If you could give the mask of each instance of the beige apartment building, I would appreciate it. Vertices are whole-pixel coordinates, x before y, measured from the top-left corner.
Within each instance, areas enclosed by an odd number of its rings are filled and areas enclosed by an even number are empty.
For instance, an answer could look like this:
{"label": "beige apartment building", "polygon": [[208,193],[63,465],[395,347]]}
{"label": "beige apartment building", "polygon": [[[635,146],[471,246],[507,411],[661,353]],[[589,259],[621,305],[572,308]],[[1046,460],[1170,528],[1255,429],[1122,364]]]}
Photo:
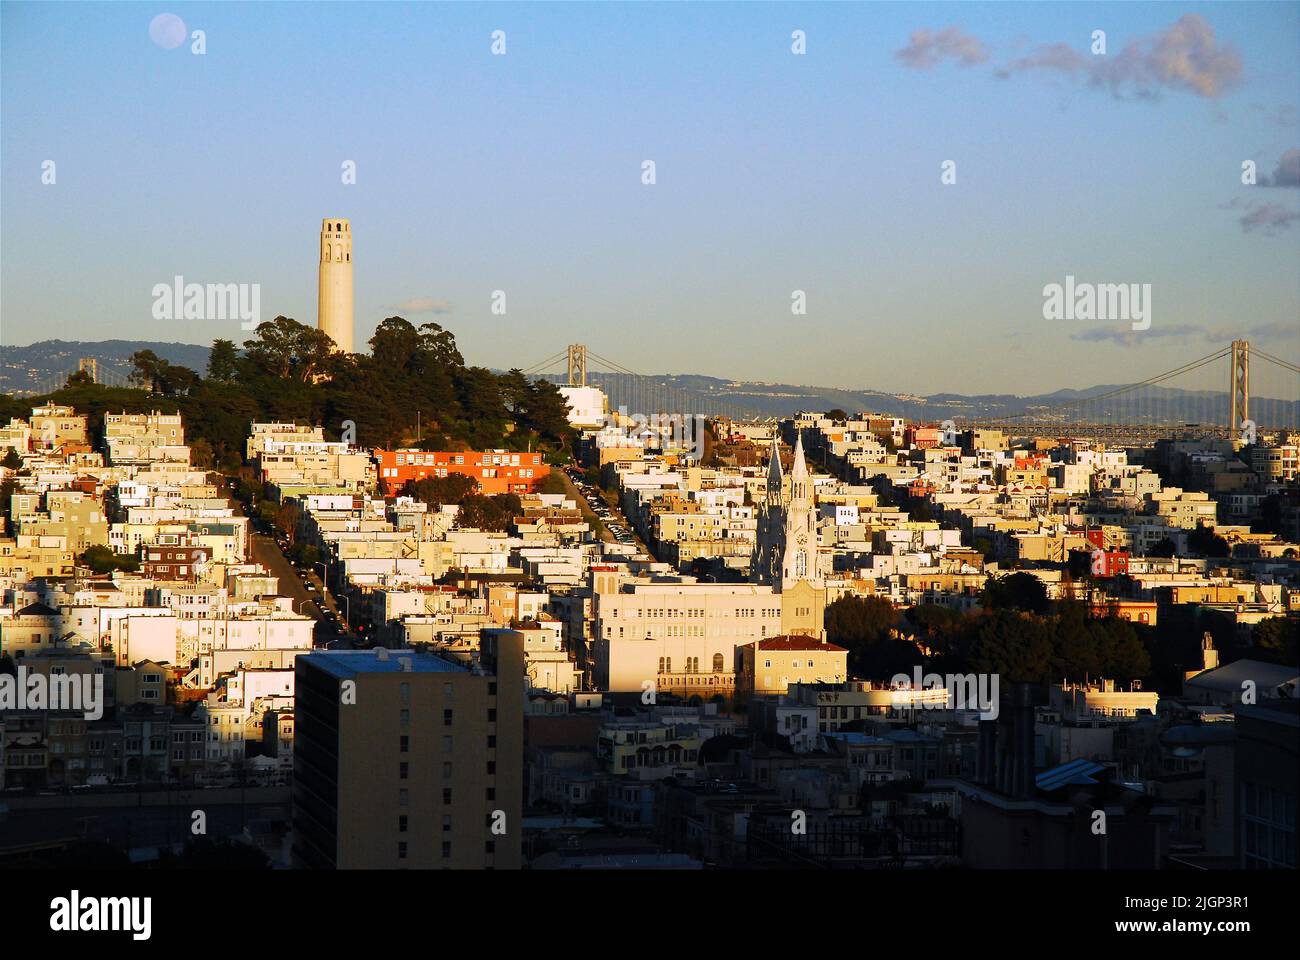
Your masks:
{"label": "beige apartment building", "polygon": [[737,678],[737,698],[746,698],[756,695],[785,694],[791,683],[843,683],[847,678],[847,649],[812,637],[795,635],[775,637],[745,645],[739,649],[740,661]]}
{"label": "beige apartment building", "polygon": [[0,543],[0,577],[14,577],[23,581],[41,577],[71,577],[74,571],[75,562],[73,553],[67,546],[65,541],[57,539],[46,544],[38,543],[19,545],[15,538],[1,538]]}
{"label": "beige apartment building", "polygon": [[62,619],[58,611],[42,603],[37,602],[25,605],[16,611],[12,616],[0,621],[0,655],[8,656],[16,660],[30,654],[35,654],[55,647],[61,635]]}
{"label": "beige apartment building", "polygon": [[31,439],[33,446],[39,449],[48,449],[61,448],[67,445],[83,445],[88,443],[87,417],[76,413],[75,409],[69,406],[48,404],[43,406],[33,408],[31,422]]}
{"label": "beige apartment building", "polygon": [[296,660],[294,752],[294,854],[304,866],[330,869],[516,869],[521,867],[524,653],[517,631],[503,630],[484,635],[475,667],[453,659],[405,650],[317,651]]}
{"label": "beige apartment building", "polygon": [[1179,488],[1170,487],[1150,496],[1149,501],[1156,515],[1164,518],[1169,525],[1191,530],[1200,525],[1214,525],[1217,520],[1217,502],[1211,499],[1207,493],[1194,491],[1185,491]]}
{"label": "beige apartment building", "polygon": [[595,686],[615,692],[642,691],[648,681],[659,691],[709,699],[714,695],[733,696],[737,647],[781,634],[782,597],[769,585],[698,583],[678,581],[660,582],[625,579],[617,572],[594,568],[594,586],[592,654]]}
{"label": "beige apartment building", "polygon": [[1300,473],[1300,445],[1281,445],[1279,446],[1257,446],[1252,448],[1250,454],[1251,468],[1262,483],[1279,483],[1294,480]]}
{"label": "beige apartment building", "polygon": [[322,427],[302,425],[288,422],[255,422],[250,425],[249,435],[246,440],[246,459],[253,460],[265,452],[283,445],[307,443],[323,443],[325,439]]}
{"label": "beige apartment building", "polygon": [[46,512],[28,514],[18,521],[18,536],[20,541],[37,545],[62,543],[67,550],[79,555],[92,545],[106,545],[109,540],[109,526],[100,501],[93,496],[74,490],[59,490],[46,493]]}
{"label": "beige apartment building", "polygon": [[131,414],[124,412],[117,414],[105,413],[104,430],[105,439],[129,438],[142,445],[165,446],[180,446],[186,444],[182,417],[178,414],[164,414],[156,410],[151,413]]}

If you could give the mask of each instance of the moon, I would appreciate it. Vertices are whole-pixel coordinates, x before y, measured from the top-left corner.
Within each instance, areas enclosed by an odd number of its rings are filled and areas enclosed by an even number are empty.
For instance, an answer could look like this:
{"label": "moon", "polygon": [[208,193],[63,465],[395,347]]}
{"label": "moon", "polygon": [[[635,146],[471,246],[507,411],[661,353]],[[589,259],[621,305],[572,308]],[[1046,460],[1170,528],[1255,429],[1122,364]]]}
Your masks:
{"label": "moon", "polygon": [[188,33],[186,25],[180,17],[170,13],[164,13],[152,18],[149,27],[149,34],[152,42],[161,48],[169,50],[174,49],[184,43],[187,38]]}

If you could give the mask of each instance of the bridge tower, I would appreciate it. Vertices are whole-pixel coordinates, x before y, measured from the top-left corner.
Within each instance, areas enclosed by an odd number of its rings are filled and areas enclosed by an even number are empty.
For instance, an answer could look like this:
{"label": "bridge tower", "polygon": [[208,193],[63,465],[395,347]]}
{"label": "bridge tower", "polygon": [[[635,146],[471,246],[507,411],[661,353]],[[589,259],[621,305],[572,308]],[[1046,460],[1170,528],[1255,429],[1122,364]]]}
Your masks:
{"label": "bridge tower", "polygon": [[1240,446],[1244,427],[1243,422],[1249,419],[1249,343],[1245,340],[1233,340],[1231,347],[1231,406],[1230,435],[1233,441],[1234,448]]}
{"label": "bridge tower", "polygon": [[579,344],[568,345],[568,386],[587,386],[587,349],[585,345]]}

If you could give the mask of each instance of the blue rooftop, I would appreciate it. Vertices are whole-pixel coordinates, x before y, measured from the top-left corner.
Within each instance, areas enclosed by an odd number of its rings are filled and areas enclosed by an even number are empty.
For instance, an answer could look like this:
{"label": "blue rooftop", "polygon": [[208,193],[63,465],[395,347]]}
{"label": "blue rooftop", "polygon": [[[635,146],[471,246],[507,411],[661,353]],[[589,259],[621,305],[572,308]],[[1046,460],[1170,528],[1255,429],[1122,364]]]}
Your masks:
{"label": "blue rooftop", "polygon": [[842,740],[849,745],[863,745],[882,744],[888,741],[860,732],[833,731],[821,734],[826,740]]}
{"label": "blue rooftop", "polygon": [[1103,765],[1084,758],[1078,758],[1037,775],[1035,779],[1037,788],[1049,792],[1066,785],[1087,785],[1096,784],[1095,774],[1106,769]]}
{"label": "blue rooftop", "polygon": [[344,650],[340,651],[316,651],[299,657],[337,677],[346,678],[365,673],[403,672],[401,660],[409,660],[411,673],[470,673],[467,666],[430,654],[404,650],[388,650],[386,658],[382,659],[375,650],[354,651]]}

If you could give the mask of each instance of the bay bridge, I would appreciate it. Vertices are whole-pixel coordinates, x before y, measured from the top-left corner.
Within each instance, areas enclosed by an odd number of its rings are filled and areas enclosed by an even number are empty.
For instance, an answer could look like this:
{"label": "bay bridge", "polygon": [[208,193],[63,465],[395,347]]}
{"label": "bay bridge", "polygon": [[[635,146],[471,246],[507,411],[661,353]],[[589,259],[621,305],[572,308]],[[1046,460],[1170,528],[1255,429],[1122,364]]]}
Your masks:
{"label": "bay bridge", "polygon": [[14,396],[31,395],[39,396],[54,392],[64,387],[72,375],[82,373],[89,377],[92,382],[108,387],[130,387],[138,385],[131,380],[132,367],[128,360],[122,359],[111,360],[92,357],[78,358],[77,366],[55,371],[46,372],[24,389],[14,391]]}
{"label": "bay bridge", "polygon": [[1188,435],[1247,438],[1254,433],[1300,432],[1300,366],[1241,340],[1236,340],[1209,353],[1132,384],[1100,386],[1087,391],[1063,390],[1030,401],[1014,397],[924,397],[847,391],[765,392],[754,384],[703,378],[645,375],[577,343],[523,370],[526,375],[560,384],[600,387],[608,397],[610,409],[647,414],[696,414],[739,421],[775,420],[799,410],[817,411],[838,407],[852,416],[863,411],[937,425],[950,420],[956,429],[982,428],[1000,430],[1017,437],[1079,437],[1115,443],[1145,443],[1164,436]]}

